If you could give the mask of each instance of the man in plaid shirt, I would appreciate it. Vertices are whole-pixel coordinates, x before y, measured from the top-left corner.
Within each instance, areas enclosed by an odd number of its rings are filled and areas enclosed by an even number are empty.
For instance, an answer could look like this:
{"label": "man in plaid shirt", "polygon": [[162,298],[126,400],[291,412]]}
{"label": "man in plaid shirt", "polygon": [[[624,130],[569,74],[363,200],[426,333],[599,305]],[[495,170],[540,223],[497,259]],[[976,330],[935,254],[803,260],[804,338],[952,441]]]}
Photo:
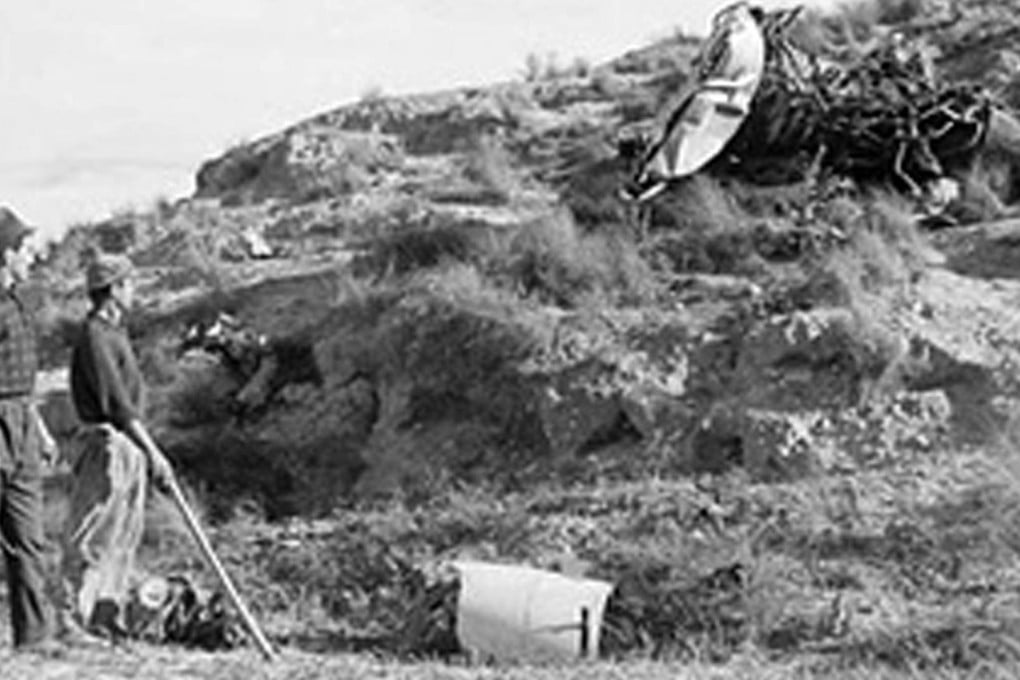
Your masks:
{"label": "man in plaid shirt", "polygon": [[52,616],[45,591],[42,476],[44,459],[52,454],[51,442],[32,400],[37,367],[36,342],[32,315],[17,294],[17,285],[27,279],[31,259],[24,239],[31,232],[10,209],[0,207],[0,549],[5,559],[14,647],[27,648],[46,643],[52,632]]}

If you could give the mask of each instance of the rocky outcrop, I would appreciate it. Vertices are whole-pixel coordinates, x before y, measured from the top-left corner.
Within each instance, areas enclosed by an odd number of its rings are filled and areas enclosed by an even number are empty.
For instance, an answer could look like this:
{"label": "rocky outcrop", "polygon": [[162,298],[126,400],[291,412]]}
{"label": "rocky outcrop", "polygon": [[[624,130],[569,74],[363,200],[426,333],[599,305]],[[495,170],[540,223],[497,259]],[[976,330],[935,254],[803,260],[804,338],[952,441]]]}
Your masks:
{"label": "rocky outcrop", "polygon": [[991,279],[1013,279],[1020,278],[1020,220],[1008,219],[1002,221],[987,223],[959,229],[943,230],[935,234],[933,240],[946,255],[948,268],[964,276]]}
{"label": "rocky outcrop", "polygon": [[346,195],[368,188],[379,174],[399,170],[402,150],[397,140],[391,136],[381,134],[350,132],[322,126],[303,126],[254,146],[242,146],[232,150],[221,158],[204,164],[196,176],[196,198],[218,197],[234,204],[264,201],[270,198],[284,198],[304,202]]}
{"label": "rocky outcrop", "polygon": [[[596,466],[617,456],[637,470],[646,463],[679,472],[719,472],[742,465],[754,480],[782,481],[865,465],[906,450],[922,455],[949,442],[980,441],[995,431],[1015,397],[1016,321],[1010,307],[1014,229],[1012,222],[937,234],[948,270],[931,261],[908,276],[889,274],[903,288],[860,301],[835,284],[800,285],[798,267],[851,245],[853,229],[881,230],[865,220],[827,218],[808,185],[760,189],[700,176],[671,191],[639,217],[615,198],[623,170],[612,143],[621,126],[665,112],[697,43],[680,38],[597,69],[591,75],[400,98],[375,97],[320,115],[207,162],[198,173],[196,197],[163,220],[159,238],[133,252],[144,267],[202,271],[254,265],[232,242],[251,233],[294,248],[289,275],[316,257],[330,283],[311,289],[295,278],[271,291],[241,287],[216,299],[268,335],[301,341],[315,359],[322,384],[287,384],[272,393],[263,412],[183,432],[180,449],[208,446],[257,453],[275,479],[272,494],[280,513],[297,511],[303,503],[326,509],[339,495],[422,489],[448,478],[512,480],[569,463]],[[511,256],[509,252],[439,247],[435,233],[472,232],[472,243],[506,241],[535,215],[566,203],[583,229],[650,229],[639,256],[654,273],[656,294],[631,306],[539,295],[543,289],[511,280],[488,259]],[[982,170],[995,200],[1009,200],[1020,138],[1011,119],[999,119]],[[494,205],[470,204],[461,185],[472,157],[482,166],[492,160],[507,182]],[[475,297],[457,298],[433,286],[431,276],[452,261],[472,270]],[[950,77],[954,24],[932,28]],[[878,251],[888,244],[875,236],[876,269],[902,264]],[[431,228],[424,246],[405,235],[422,224]],[[1010,69],[995,61],[994,82],[1006,87]],[[976,59],[956,72],[982,74],[988,62]],[[206,288],[230,288],[238,282],[204,276]],[[580,238],[562,260],[586,257]],[[383,256],[353,251],[376,244]],[[339,251],[359,265],[344,269]]]}
{"label": "rocky outcrop", "polygon": [[[1020,390],[1013,366],[1020,365],[1020,342],[1000,335],[1020,319],[1008,306],[1015,287],[969,280],[936,268],[919,277],[905,303],[870,310],[834,306],[756,317],[747,295],[693,302],[689,308],[579,311],[458,301],[426,288],[389,290],[321,309],[300,326],[284,324],[271,331],[309,346],[322,382],[286,385],[268,397],[265,411],[242,421],[221,423],[215,442],[226,436],[242,450],[260,450],[276,461],[274,478],[289,477],[290,492],[273,491],[281,513],[311,505],[325,510],[342,495],[425,491],[452,478],[510,480],[568,464],[593,465],[621,456],[634,472],[645,466],[665,466],[677,472],[717,472],[743,466],[755,480],[775,482],[855,469],[909,453],[920,455],[952,445],[979,444],[994,436]],[[236,296],[238,315],[257,321],[265,304],[256,294]]]}

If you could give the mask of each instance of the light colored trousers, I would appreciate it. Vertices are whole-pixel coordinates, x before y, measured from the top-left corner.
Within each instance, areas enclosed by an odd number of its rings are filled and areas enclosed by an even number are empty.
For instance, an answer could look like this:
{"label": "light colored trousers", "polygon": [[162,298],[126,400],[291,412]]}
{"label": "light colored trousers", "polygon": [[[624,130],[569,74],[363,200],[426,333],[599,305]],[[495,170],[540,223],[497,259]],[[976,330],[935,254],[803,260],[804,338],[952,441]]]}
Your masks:
{"label": "light colored trousers", "polygon": [[63,540],[62,573],[68,606],[78,623],[90,628],[108,629],[112,632],[124,629],[124,610],[135,573],[135,559],[144,529],[147,477],[147,466],[145,454],[129,437],[110,425],[91,425],[78,434],[78,456],[74,464],[74,485]]}

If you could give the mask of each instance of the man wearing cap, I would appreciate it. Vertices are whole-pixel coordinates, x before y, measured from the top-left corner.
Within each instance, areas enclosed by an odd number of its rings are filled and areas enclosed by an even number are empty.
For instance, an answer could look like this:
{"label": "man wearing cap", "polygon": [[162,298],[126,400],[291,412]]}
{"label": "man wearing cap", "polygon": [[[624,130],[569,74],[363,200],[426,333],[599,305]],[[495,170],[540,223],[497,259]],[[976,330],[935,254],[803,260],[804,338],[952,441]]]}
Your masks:
{"label": "man wearing cap", "polygon": [[17,292],[18,285],[27,279],[31,259],[25,240],[31,230],[8,208],[0,206],[0,549],[5,559],[14,645],[18,648],[27,648],[47,640],[51,632],[51,614],[45,590],[42,475],[44,459],[53,453],[46,445],[48,435],[36,411],[32,397],[37,369],[37,357],[34,319]]}
{"label": "man wearing cap", "polygon": [[142,423],[145,396],[142,376],[122,321],[133,299],[130,262],[124,256],[97,254],[86,270],[86,285],[91,307],[74,345],[71,361],[71,395],[78,416],[84,425],[79,438],[79,454],[74,463],[75,482],[65,534],[63,567],[74,624],[85,626],[89,631],[117,639],[124,633],[124,607],[133,575],[135,554],[143,535],[147,473],[158,487],[167,488],[173,471]]}

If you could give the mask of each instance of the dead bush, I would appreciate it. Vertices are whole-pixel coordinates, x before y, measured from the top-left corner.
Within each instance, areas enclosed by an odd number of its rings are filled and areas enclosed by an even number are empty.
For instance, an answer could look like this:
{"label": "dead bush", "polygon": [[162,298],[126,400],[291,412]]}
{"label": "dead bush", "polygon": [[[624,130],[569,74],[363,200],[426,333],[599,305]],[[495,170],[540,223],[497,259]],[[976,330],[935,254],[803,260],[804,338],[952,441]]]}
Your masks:
{"label": "dead bush", "polygon": [[634,304],[653,299],[655,294],[654,278],[650,268],[638,253],[636,247],[623,234],[623,229],[598,233],[580,234],[572,217],[561,211],[527,223],[503,245],[493,259],[496,278],[508,279],[513,289],[524,297],[533,297],[545,303],[574,308],[595,301],[611,304]]}
{"label": "dead bush", "polygon": [[339,163],[307,174],[300,182],[300,188],[294,202],[298,204],[316,202],[330,199],[338,196],[342,196],[366,189],[370,185],[371,175],[365,169],[344,163]]}
{"label": "dead bush", "polygon": [[463,172],[466,179],[482,188],[496,203],[505,203],[519,190],[519,183],[508,152],[496,139],[489,135],[479,137],[466,159]]}
{"label": "dead bush", "polygon": [[905,200],[894,195],[885,193],[874,193],[861,204],[847,198],[838,198],[826,205],[821,217],[846,236],[844,246],[833,249],[821,262],[820,274],[824,277],[833,277],[842,288],[840,303],[866,308],[871,307],[879,293],[910,283],[937,255],[933,247],[927,243],[916,227],[916,222]]}
{"label": "dead bush", "polygon": [[[273,197],[297,204],[330,199],[366,189],[371,185],[378,174],[399,169],[404,163],[403,149],[394,139],[381,134],[348,132],[337,135],[334,131],[310,129],[281,141],[271,148],[257,176],[243,190],[250,190],[252,198],[258,202]],[[302,159],[308,145],[316,149],[320,157],[311,161]]]}
{"label": "dead bush", "polygon": [[664,198],[654,203],[647,218],[651,235],[648,248],[660,268],[675,272],[688,272],[757,274],[760,268],[753,241],[752,220],[733,195],[712,177],[698,175],[679,185]]}
{"label": "dead bush", "polygon": [[70,351],[88,307],[88,303],[83,296],[73,296],[63,295],[50,289],[45,291],[40,287],[29,302],[35,310],[36,318],[39,357],[42,367],[55,367],[65,365]]}
{"label": "dead bush", "polygon": [[922,16],[926,9],[924,0],[876,0],[878,11],[878,21],[882,24],[895,24],[908,22]]}
{"label": "dead bush", "polygon": [[301,484],[300,477],[305,470],[294,463],[299,454],[282,455],[279,450],[245,434],[241,429],[226,427],[201,427],[167,441],[166,451],[175,468],[193,488],[212,521],[226,520],[249,508],[255,508],[269,520],[300,513],[315,514],[307,502],[307,487]]}
{"label": "dead bush", "polygon": [[663,270],[678,273],[737,274],[749,273],[746,265],[754,254],[751,232],[731,231],[710,233],[694,232],[683,232],[662,236],[653,242],[652,251],[657,264]]}
{"label": "dead bush", "polygon": [[476,263],[456,262],[449,262],[444,266],[420,272],[414,279],[416,285],[428,290],[439,298],[453,304],[474,308],[500,310],[512,310],[520,306],[519,300],[513,292],[499,287]]}
{"label": "dead bush", "polygon": [[98,247],[95,235],[90,224],[78,224],[70,227],[59,241],[48,241],[39,262],[39,269],[44,272],[49,280],[58,286],[72,287],[83,279],[84,265]]}
{"label": "dead bush", "polygon": [[745,227],[748,217],[732,194],[716,179],[708,175],[698,174],[678,184],[650,206],[648,222],[651,230],[674,230],[693,231],[705,233],[738,230]]}
{"label": "dead bush", "polygon": [[625,178],[625,164],[621,161],[611,143],[601,134],[590,134],[574,143],[564,155],[564,159],[557,171],[557,177],[563,178],[559,193],[562,201],[567,207],[578,224],[588,230],[600,229],[626,222],[632,218],[634,212],[618,198],[618,190]]}
{"label": "dead bush", "polygon": [[164,416],[170,426],[182,429],[193,428],[202,425],[224,423],[231,419],[231,396],[238,387],[235,380],[223,369],[210,358],[206,360],[199,360],[191,366],[180,371],[174,383],[166,389],[167,412]]}
{"label": "dead bush", "polygon": [[370,276],[376,279],[386,276],[400,276],[416,270],[432,268],[448,262],[471,262],[478,258],[479,250],[469,227],[462,225],[442,225],[437,227],[416,226],[382,235],[365,246],[367,252],[353,261],[352,270],[356,276]]}
{"label": "dead bush", "polygon": [[176,344],[172,338],[161,337],[152,344],[147,344],[139,351],[139,366],[148,384],[153,386],[162,387],[173,385],[181,376],[181,369],[176,356]]}

